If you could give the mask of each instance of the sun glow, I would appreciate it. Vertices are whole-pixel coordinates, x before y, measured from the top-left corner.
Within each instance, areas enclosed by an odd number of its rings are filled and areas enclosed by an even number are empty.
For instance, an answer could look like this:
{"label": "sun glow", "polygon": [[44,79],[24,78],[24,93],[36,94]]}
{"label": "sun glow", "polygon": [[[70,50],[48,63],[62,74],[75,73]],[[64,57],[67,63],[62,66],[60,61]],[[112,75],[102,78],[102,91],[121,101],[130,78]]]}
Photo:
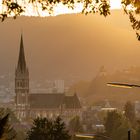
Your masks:
{"label": "sun glow", "polygon": [[121,9],[121,0],[110,0],[111,9]]}
{"label": "sun glow", "polygon": [[[28,16],[42,16],[40,17],[50,16],[50,14],[47,12],[46,11],[42,11],[41,6],[41,5],[37,3],[38,4],[33,5],[28,3],[25,1],[23,1],[25,2],[21,1],[21,5],[25,7],[26,7],[25,12],[21,15]],[[80,13],[81,13],[81,12],[83,8],[83,4],[81,3],[79,3],[75,4],[75,6],[74,10],[73,10],[69,8],[68,8],[62,4],[61,3],[57,5],[54,9],[54,14],[53,12],[52,16],[54,16],[62,14]],[[110,0],[111,9],[120,9],[121,7],[121,0]],[[0,11],[1,13],[3,9],[4,11],[4,6],[3,8],[1,4],[0,5]],[[1,3],[2,1],[3,0],[0,0]]]}

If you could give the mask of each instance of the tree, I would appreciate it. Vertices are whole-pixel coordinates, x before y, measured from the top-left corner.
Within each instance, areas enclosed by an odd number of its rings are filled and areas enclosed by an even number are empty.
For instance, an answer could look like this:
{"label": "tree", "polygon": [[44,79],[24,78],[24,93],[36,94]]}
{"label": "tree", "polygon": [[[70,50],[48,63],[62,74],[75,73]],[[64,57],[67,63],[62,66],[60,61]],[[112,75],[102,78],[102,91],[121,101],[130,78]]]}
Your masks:
{"label": "tree", "polygon": [[0,119],[0,138],[1,140],[4,136],[5,132],[5,128],[8,122],[8,115],[9,117],[8,113],[6,116]]}
{"label": "tree", "polygon": [[[4,116],[4,114],[9,114],[8,119],[8,124],[11,129],[11,132],[7,132],[10,134],[7,134],[11,137],[12,135],[14,138],[14,140],[24,140],[25,138],[25,132],[26,130],[21,127],[21,125],[15,114],[11,109],[7,108],[6,109],[4,108],[0,108],[1,112],[0,110],[0,116]],[[11,140],[11,138],[9,139]]]}
{"label": "tree", "polygon": [[72,134],[83,132],[82,124],[81,124],[79,116],[76,116],[70,120],[69,125],[69,130],[71,133]]}
{"label": "tree", "polygon": [[136,140],[140,140],[140,122],[138,120],[138,124],[136,130]]}
{"label": "tree", "polygon": [[136,118],[135,113],[135,108],[134,104],[133,104],[129,101],[127,102],[126,103],[124,107],[125,114],[124,112],[124,114],[129,121],[133,124],[134,123]]}
{"label": "tree", "polygon": [[70,138],[70,134],[69,136],[68,132],[65,127],[65,123],[61,121],[63,120],[59,117],[57,117],[55,121],[54,119],[53,126],[53,132],[52,133],[54,134],[53,139],[50,140],[69,140]]}
{"label": "tree", "polygon": [[[27,135],[28,133],[27,140],[36,140],[34,139],[39,140],[40,139],[41,140],[45,140],[45,137],[47,137],[47,132],[49,129],[51,132],[51,127],[49,126],[52,126],[52,122],[49,122],[47,118],[44,118],[40,119],[42,118],[38,118],[34,120],[33,125],[33,126],[30,131],[28,131]],[[47,129],[48,126],[48,130]]]}
{"label": "tree", "polygon": [[[3,22],[5,18],[9,16],[13,16],[15,18],[25,12],[27,7],[32,5],[37,11],[39,15],[39,10],[45,11],[51,15],[54,11],[54,9],[58,4],[62,4],[68,7],[69,8],[74,9],[75,5],[75,4],[79,3],[83,4],[83,10],[81,12],[85,14],[91,13],[95,13],[98,12],[102,15],[106,16],[111,13],[110,12],[109,7],[110,9],[109,1],[107,0],[95,0],[91,1],[81,0],[65,0],[67,1],[59,0],[47,0],[49,1],[43,0],[26,0],[20,1],[6,0],[2,0],[2,4],[3,8],[1,15],[1,19]],[[25,4],[26,2],[26,6]]]}
{"label": "tree", "polygon": [[9,125],[9,120],[8,122],[9,117],[9,114],[8,114],[3,117],[1,117],[0,122],[0,140],[4,140],[2,139],[8,140],[12,140],[16,137],[16,133],[14,129]]}
{"label": "tree", "polygon": [[16,118],[13,116],[15,116],[14,114],[10,109],[0,108],[0,139],[11,140],[12,140],[16,138],[16,132],[14,128],[12,127],[13,125],[13,121],[14,119],[12,118]]}
{"label": "tree", "polygon": [[58,117],[54,120],[50,120],[46,118],[38,118],[34,120],[32,128],[27,133],[27,138],[25,139],[30,140],[70,140],[70,136],[67,130],[66,130],[64,122],[62,121],[60,117]]}
{"label": "tree", "polygon": [[128,130],[130,127],[129,123],[125,117],[126,116],[124,116],[120,113],[116,111],[111,111],[113,112],[109,112],[108,111],[107,116],[105,119],[105,124],[104,122],[105,128],[105,133],[104,135],[108,136],[114,140],[127,140],[127,134]]}

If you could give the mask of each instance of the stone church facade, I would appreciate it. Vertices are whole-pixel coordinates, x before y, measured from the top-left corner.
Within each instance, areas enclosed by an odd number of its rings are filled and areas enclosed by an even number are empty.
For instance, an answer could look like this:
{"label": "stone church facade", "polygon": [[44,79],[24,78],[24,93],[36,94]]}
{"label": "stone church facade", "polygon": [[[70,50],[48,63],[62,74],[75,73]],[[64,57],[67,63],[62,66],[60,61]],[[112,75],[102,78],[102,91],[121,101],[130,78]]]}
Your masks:
{"label": "stone church facade", "polygon": [[48,117],[52,118],[57,116],[61,116],[62,118],[67,120],[73,117],[73,116],[80,115],[81,113],[81,107],[80,102],[76,93],[72,96],[68,96],[64,93],[30,93],[29,82],[29,71],[27,66],[26,63],[24,51],[23,38],[21,34],[20,48],[19,52],[18,63],[15,72],[15,94],[16,94],[15,98],[16,110],[16,114],[19,120],[23,121],[33,119],[37,117]]}

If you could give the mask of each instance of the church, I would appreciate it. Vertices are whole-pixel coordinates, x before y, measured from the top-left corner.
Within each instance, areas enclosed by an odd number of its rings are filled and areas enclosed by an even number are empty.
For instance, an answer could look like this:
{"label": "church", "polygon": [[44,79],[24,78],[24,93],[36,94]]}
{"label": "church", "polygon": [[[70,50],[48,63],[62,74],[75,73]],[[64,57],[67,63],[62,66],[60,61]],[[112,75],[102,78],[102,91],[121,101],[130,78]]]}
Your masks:
{"label": "church", "polygon": [[80,102],[76,93],[74,95],[70,96],[69,96],[64,93],[31,93],[30,90],[29,83],[30,85],[29,74],[29,70],[26,64],[24,49],[23,38],[21,34],[20,47],[18,61],[18,63],[15,72],[15,98],[16,112],[17,118],[21,121],[25,121],[33,119],[37,117],[46,117],[53,118],[57,116],[61,116],[64,120],[68,120],[73,117],[81,114],[81,106]]}

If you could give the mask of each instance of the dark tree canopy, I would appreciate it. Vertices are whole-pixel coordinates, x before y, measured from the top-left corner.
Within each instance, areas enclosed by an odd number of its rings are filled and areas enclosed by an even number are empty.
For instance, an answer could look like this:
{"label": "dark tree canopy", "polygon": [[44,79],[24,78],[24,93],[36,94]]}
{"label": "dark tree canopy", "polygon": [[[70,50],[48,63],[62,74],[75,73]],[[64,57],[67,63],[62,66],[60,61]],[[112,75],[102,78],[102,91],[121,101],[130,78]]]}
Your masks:
{"label": "dark tree canopy", "polygon": [[80,117],[78,116],[76,116],[70,120],[69,125],[69,130],[71,133],[72,134],[79,133],[83,132],[82,123],[80,121]]}
{"label": "dark tree canopy", "polygon": [[107,113],[107,117],[105,118],[105,122],[104,124],[106,133],[105,131],[105,135],[106,135],[113,139],[114,140],[127,140],[127,131],[129,130],[130,126],[128,122],[124,116],[120,113],[116,111],[112,111],[114,112],[109,112]]}
{"label": "dark tree canopy", "polygon": [[66,130],[64,122],[62,121],[60,117],[58,117],[54,120],[52,120],[45,118],[39,118],[35,119],[33,123],[33,127],[28,131],[26,140],[70,140],[70,136],[67,130]]}
{"label": "dark tree canopy", "polygon": [[128,120],[132,123],[134,123],[134,122],[136,119],[135,112],[135,108],[134,104],[129,101],[127,102],[126,103],[124,107],[125,114],[124,112],[124,114]]}
{"label": "dark tree canopy", "polygon": [[9,119],[11,119],[11,118],[10,114],[11,116],[9,109],[0,108],[0,140],[4,140],[2,139],[8,140],[12,140],[16,138],[16,132],[14,128],[13,128],[11,123]]}

